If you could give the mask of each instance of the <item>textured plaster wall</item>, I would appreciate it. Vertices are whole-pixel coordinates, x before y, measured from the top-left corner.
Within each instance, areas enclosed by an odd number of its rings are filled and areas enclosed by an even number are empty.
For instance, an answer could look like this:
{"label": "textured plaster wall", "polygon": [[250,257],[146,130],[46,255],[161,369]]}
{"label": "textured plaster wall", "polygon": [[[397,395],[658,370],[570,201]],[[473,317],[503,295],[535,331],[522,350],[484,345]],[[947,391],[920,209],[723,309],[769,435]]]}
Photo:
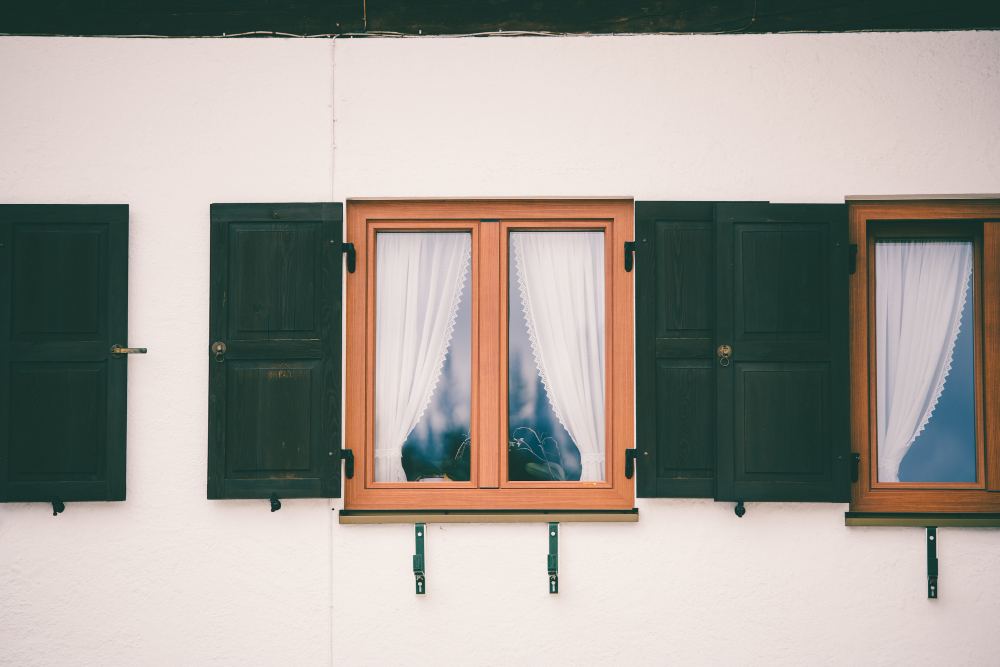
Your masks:
{"label": "textured plaster wall", "polygon": [[773,201],[834,202],[849,194],[1000,192],[1000,33],[665,37],[289,41],[0,39],[0,202],[122,202],[131,204],[130,343],[149,346],[148,357],[130,360],[128,502],[71,504],[58,518],[44,505],[0,505],[0,665],[237,664],[341,665],[996,664],[1000,659],[995,633],[1000,617],[1000,530],[940,529],[941,598],[926,600],[924,535],[922,529],[843,527],[844,505],[751,504],[741,520],[727,504],[696,500],[639,500],[639,524],[563,524],[560,537],[560,595],[546,594],[544,525],[431,525],[427,537],[428,595],[413,595],[413,526],[339,526],[326,501],[289,500],[273,515],[264,501],[206,501],[205,485],[208,205],[217,201],[334,200],[374,196],[634,196],[638,199],[767,199]]}

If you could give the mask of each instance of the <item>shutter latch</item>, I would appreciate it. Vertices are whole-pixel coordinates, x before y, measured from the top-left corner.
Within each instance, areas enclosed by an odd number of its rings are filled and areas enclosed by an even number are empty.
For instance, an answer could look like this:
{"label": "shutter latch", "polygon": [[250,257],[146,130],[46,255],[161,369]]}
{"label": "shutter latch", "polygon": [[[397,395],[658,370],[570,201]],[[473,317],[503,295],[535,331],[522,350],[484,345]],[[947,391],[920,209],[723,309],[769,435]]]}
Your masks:
{"label": "shutter latch", "polygon": [[413,570],[415,578],[416,588],[416,594],[425,595],[425,578],[424,569],[425,565],[424,558],[424,543],[425,523],[415,523],[415,549],[416,553],[413,557]]}
{"label": "shutter latch", "polygon": [[625,472],[626,479],[633,479],[634,474],[637,451],[634,447],[630,449],[626,449]]}
{"label": "shutter latch", "polygon": [[354,474],[354,455],[351,449],[344,448],[340,450],[341,452],[341,458],[344,462],[344,473],[346,478],[349,479],[353,478]]}
{"label": "shutter latch", "polygon": [[57,515],[65,510],[65,504],[61,500],[57,498],[52,501],[53,512],[53,516],[57,516]]}
{"label": "shutter latch", "polygon": [[633,268],[634,253],[636,245],[634,241],[624,243],[624,267],[626,272],[631,272]]}

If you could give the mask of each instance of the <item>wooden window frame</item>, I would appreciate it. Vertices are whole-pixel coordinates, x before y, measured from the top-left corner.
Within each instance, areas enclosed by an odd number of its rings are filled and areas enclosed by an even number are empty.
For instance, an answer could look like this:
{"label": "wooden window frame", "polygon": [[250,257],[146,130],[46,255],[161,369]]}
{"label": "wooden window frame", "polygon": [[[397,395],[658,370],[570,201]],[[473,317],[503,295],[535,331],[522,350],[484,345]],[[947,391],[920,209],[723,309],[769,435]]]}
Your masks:
{"label": "wooden window frame", "polygon": [[[633,239],[633,200],[627,199],[561,200],[348,200],[347,205],[347,241],[355,245],[357,256],[356,271],[346,277],[346,347],[345,446],[354,448],[356,465],[353,478],[345,480],[345,510],[447,510],[632,509],[634,502],[634,485],[624,474],[626,450],[634,444],[633,295],[632,275],[624,270],[624,243]],[[506,390],[508,299],[508,231],[527,229],[600,229],[605,231],[606,311],[606,482],[507,482],[506,432],[507,394]],[[374,398],[374,287],[375,235],[379,230],[440,231],[446,229],[472,232],[471,291],[473,315],[472,332],[472,430],[474,441],[470,482],[374,482],[373,404]]]}
{"label": "wooden window frame", "polygon": [[[855,512],[902,512],[915,513],[1000,512],[1000,335],[1000,200],[853,201],[850,206],[850,243],[858,245],[856,269],[850,280],[851,401],[852,452],[859,455],[859,480],[852,485],[851,510]],[[874,334],[874,245],[876,238],[925,237],[973,237],[975,262],[973,285],[975,324],[977,444],[977,481],[973,483],[881,483],[877,481],[875,408],[874,369],[875,361]]]}

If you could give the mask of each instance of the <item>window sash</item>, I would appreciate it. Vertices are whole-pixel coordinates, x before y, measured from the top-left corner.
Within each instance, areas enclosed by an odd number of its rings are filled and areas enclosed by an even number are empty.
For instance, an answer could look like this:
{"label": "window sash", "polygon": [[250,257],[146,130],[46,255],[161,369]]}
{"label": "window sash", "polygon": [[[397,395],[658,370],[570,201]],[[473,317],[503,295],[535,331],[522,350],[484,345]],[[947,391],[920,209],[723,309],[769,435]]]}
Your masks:
{"label": "window sash", "polygon": [[[631,200],[551,201],[348,202],[348,240],[358,248],[357,272],[347,277],[347,327],[346,446],[353,446],[358,467],[352,480],[346,480],[345,509],[630,509],[633,505],[633,482],[624,478],[625,449],[633,446],[632,277],[624,271],[623,243],[632,237],[632,204]],[[471,293],[473,316],[473,444],[470,482],[374,482],[373,438],[374,302],[375,233],[387,231],[468,231],[472,233]],[[605,232],[606,403],[606,482],[533,481],[513,482],[507,480],[507,417],[508,235],[510,230],[603,230]]]}
{"label": "window sash", "polygon": [[[859,481],[852,485],[851,511],[859,512],[1000,512],[1000,476],[1000,415],[994,406],[1000,405],[1000,250],[1000,200],[940,200],[936,201],[854,201],[850,207],[850,242],[858,246],[857,269],[850,282],[851,342],[851,431],[852,449],[859,457]],[[914,223],[921,223],[920,236],[941,238],[974,236],[977,240],[975,276],[976,327],[977,373],[977,420],[981,420],[981,450],[975,485],[947,483],[878,483],[875,471],[875,433],[874,378],[871,370],[875,363],[872,313],[874,309],[874,239],[891,234],[914,236]],[[936,231],[927,231],[931,222]]]}

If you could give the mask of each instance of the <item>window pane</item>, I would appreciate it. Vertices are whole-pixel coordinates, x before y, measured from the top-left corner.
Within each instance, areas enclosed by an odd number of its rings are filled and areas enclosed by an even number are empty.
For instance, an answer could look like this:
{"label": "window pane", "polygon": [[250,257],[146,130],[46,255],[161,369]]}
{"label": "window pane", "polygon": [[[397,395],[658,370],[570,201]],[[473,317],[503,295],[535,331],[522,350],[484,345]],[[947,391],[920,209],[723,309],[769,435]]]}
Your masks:
{"label": "window pane", "polygon": [[375,440],[375,482],[420,481],[466,481],[470,479],[471,385],[471,281],[469,273],[471,254],[471,233],[391,233],[379,232],[376,239],[376,320],[374,436]]}
{"label": "window pane", "polygon": [[976,482],[974,311],[973,286],[973,243],[950,241],[888,241],[876,243],[876,301],[878,476],[880,482]]}
{"label": "window pane", "polygon": [[605,339],[604,232],[511,232],[509,241],[508,382],[508,478],[517,481],[603,481],[605,477]]}

